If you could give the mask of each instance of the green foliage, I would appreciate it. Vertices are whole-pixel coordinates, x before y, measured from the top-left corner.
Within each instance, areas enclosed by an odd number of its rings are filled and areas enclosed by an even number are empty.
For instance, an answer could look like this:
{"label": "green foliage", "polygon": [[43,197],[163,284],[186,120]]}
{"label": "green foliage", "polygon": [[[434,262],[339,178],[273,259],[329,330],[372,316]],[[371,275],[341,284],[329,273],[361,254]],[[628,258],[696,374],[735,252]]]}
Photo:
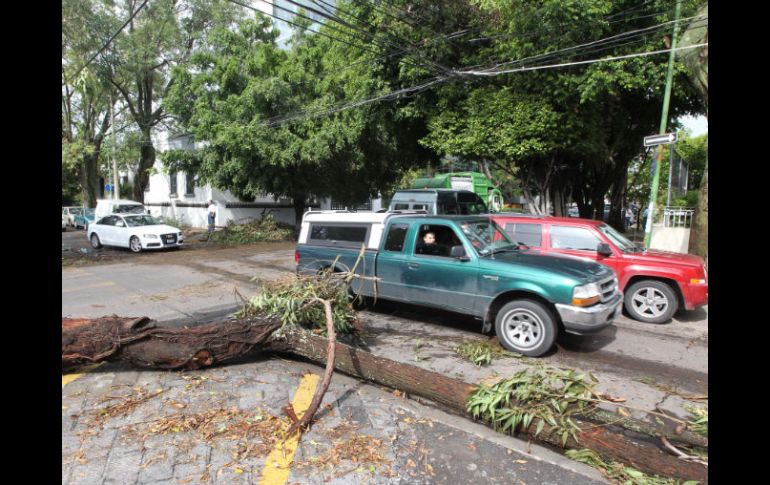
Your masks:
{"label": "green foliage", "polygon": [[324,306],[316,299],[323,299],[331,301],[333,321],[336,333],[350,333],[355,330],[356,314],[348,298],[349,279],[338,273],[325,271],[315,276],[293,278],[282,282],[265,283],[259,295],[253,298],[240,313],[247,315],[254,313],[279,317],[283,325],[309,325],[325,334],[326,330],[326,320]]}
{"label": "green foliage", "polygon": [[695,432],[704,436],[708,437],[708,409],[695,406],[686,405],[685,408],[695,420],[688,421],[688,426]]}
{"label": "green foliage", "polygon": [[587,380],[584,375],[574,370],[561,370],[541,366],[520,371],[509,378],[502,380],[490,387],[482,386],[477,389],[467,403],[467,410],[476,418],[480,418],[492,424],[496,430],[513,434],[518,430],[527,430],[532,422],[536,422],[536,435],[541,433],[546,423],[552,428],[551,433],[560,438],[565,445],[570,436],[577,442],[577,433],[580,429],[571,418],[573,414],[583,412],[593,405],[590,401],[596,398],[594,383]]}
{"label": "green foliage", "polygon": [[280,224],[275,219],[271,214],[265,214],[260,220],[242,224],[230,223],[223,230],[214,232],[210,236],[209,240],[216,243],[227,245],[237,245],[268,241],[282,241],[294,239],[294,233],[293,229]]}
{"label": "green foliage", "polygon": [[597,453],[589,449],[572,449],[565,452],[566,456],[574,460],[598,469],[614,483],[625,485],[696,485],[700,482],[694,481],[682,481],[671,478],[667,478],[658,476],[651,476],[617,462],[607,462],[600,457]]}
{"label": "green foliage", "polygon": [[466,341],[455,347],[453,350],[462,357],[477,366],[482,366],[490,364],[494,358],[502,358],[509,357],[520,358],[521,355],[506,350],[501,347],[498,340],[472,340]]}

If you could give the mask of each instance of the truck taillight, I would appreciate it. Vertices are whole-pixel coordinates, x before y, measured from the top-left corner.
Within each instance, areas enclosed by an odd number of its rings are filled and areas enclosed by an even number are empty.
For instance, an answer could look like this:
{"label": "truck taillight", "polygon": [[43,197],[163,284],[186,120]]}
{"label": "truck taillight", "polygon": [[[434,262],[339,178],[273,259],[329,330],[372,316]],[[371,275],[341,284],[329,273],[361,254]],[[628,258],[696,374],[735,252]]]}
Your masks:
{"label": "truck taillight", "polygon": [[299,261],[299,255],[297,249],[295,249],[294,253],[294,257],[295,265],[297,265]]}

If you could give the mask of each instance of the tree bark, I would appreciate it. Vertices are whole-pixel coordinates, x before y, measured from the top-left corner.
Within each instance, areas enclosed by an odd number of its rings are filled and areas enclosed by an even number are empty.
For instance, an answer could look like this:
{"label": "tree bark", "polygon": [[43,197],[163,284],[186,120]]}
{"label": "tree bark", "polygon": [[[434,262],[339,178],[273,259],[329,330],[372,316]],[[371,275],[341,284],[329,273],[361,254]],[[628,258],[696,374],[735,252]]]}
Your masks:
{"label": "tree bark", "polygon": [[154,165],[156,158],[156,152],[151,139],[150,128],[142,129],[142,135],[141,139],[142,145],[140,149],[140,160],[133,186],[133,199],[139,202],[144,202],[144,193],[149,184],[149,172]]}
{"label": "tree bark", "polygon": [[[278,319],[256,317],[189,328],[158,328],[147,318],[122,318],[114,316],[97,319],[62,319],[62,371],[79,364],[98,361],[125,361],[137,366],[168,369],[196,369],[260,351],[285,352],[306,358],[317,363],[329,363],[330,341],[299,328],[282,328]],[[656,436],[664,435],[671,441],[687,442],[692,440],[674,433],[664,433],[654,425],[644,423],[625,428],[638,431],[630,436],[605,422],[613,418],[596,413],[589,413],[574,420],[581,428],[577,442],[570,438],[564,447],[560,439],[547,424],[539,436],[535,436],[536,421],[525,432],[529,439],[561,448],[590,448],[608,460],[625,463],[641,471],[688,480],[707,481],[707,468],[700,464],[680,460],[663,449]],[[397,362],[339,343],[334,343],[334,368],[353,376],[432,400],[455,413],[470,417],[466,409],[467,401],[477,386],[408,364]],[[643,435],[649,431],[655,436]],[[625,418],[626,423],[635,421]]]}

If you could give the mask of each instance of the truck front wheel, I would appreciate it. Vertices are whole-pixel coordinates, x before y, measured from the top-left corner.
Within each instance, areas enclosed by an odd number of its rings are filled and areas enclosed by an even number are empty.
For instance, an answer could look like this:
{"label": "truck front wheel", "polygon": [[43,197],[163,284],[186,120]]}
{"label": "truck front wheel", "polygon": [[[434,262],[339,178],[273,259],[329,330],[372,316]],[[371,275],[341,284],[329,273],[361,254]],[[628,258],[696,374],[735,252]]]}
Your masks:
{"label": "truck front wheel", "polygon": [[508,350],[532,357],[538,357],[547,352],[553,345],[558,333],[558,327],[551,311],[541,303],[531,300],[514,300],[504,305],[497,314],[495,322],[496,333],[502,346]]}

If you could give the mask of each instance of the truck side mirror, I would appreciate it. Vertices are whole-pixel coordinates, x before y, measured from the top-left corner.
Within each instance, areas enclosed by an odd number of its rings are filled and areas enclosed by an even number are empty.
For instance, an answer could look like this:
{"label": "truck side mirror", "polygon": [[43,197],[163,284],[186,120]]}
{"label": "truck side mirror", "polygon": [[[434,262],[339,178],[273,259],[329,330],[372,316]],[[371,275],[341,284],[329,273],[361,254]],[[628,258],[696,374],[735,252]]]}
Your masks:
{"label": "truck side mirror", "polygon": [[597,253],[602,256],[608,257],[613,255],[612,249],[608,243],[599,243],[597,246]]}
{"label": "truck side mirror", "polygon": [[457,259],[461,261],[469,261],[470,259],[466,254],[464,247],[461,245],[456,245],[451,247],[450,253],[450,257]]}

